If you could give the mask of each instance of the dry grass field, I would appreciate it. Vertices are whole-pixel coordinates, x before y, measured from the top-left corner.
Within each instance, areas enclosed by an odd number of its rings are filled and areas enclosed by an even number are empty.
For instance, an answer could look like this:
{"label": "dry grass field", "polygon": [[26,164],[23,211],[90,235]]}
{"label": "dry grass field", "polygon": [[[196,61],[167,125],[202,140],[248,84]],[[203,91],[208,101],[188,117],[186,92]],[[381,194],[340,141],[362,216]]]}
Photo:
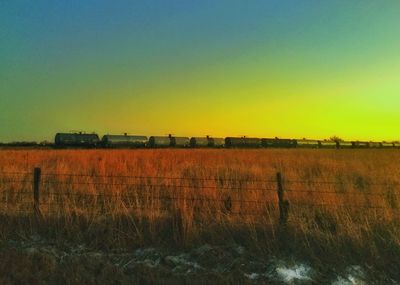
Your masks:
{"label": "dry grass field", "polygon": [[[57,243],[68,242],[83,243],[92,248],[107,250],[126,250],[146,246],[156,246],[178,248],[190,248],[204,244],[240,244],[262,255],[277,255],[309,260],[313,264],[335,265],[339,267],[343,264],[361,264],[373,267],[376,272],[383,272],[392,278],[399,278],[396,268],[400,260],[400,208],[400,152],[396,150],[316,150],[306,149],[286,150],[272,149],[220,150],[150,149],[130,150],[27,150],[0,150],[0,197],[1,201],[0,240],[23,239],[37,233]],[[289,213],[287,225],[279,225],[279,216],[276,175],[280,171],[284,178],[285,199],[289,201]],[[40,200],[41,216],[34,216],[32,210],[32,173],[34,167],[41,167]]]}

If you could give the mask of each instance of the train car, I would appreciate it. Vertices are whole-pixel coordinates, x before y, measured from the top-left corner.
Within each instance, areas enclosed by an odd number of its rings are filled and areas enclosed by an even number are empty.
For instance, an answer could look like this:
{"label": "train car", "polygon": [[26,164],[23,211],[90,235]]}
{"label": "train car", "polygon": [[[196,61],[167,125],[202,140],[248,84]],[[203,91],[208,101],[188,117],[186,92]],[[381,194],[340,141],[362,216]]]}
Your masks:
{"label": "train car", "polygon": [[55,146],[58,147],[94,147],[98,146],[100,141],[98,135],[94,133],[93,134],[77,133],[57,133],[55,137]]}
{"label": "train car", "polygon": [[129,135],[125,133],[124,135],[104,135],[101,142],[102,146],[111,148],[124,147],[145,147],[149,139],[145,136],[131,135]]}
{"label": "train car", "polygon": [[381,148],[392,148],[394,147],[393,143],[387,142],[383,141],[385,142],[381,142],[380,145]]}
{"label": "train car", "polygon": [[352,148],[370,148],[370,144],[369,142],[353,141],[352,144]]}
{"label": "train car", "polygon": [[369,144],[369,148],[382,148],[383,146],[382,142],[368,142]]}
{"label": "train car", "polygon": [[352,142],[344,141],[340,141],[339,144],[339,148],[342,149],[348,149],[353,148]]}
{"label": "train car", "polygon": [[225,139],[223,138],[216,138],[211,137],[207,138],[209,139],[209,146],[212,147],[217,148],[221,148],[225,146]]}
{"label": "train car", "polygon": [[297,147],[302,148],[319,148],[320,146],[319,141],[315,140],[311,140],[303,139],[301,140],[297,140]]}
{"label": "train car", "polygon": [[209,139],[208,137],[192,137],[190,140],[190,146],[194,148],[208,147],[210,146]]}
{"label": "train car", "polygon": [[394,148],[400,148],[400,142],[396,141],[397,142],[392,142]]}
{"label": "train car", "polygon": [[336,141],[326,140],[322,140],[324,141],[318,141],[318,146],[319,148],[334,149],[338,149],[340,147],[340,143]]}
{"label": "train car", "polygon": [[228,137],[226,138],[225,139],[225,146],[229,148],[254,148],[261,147],[261,139],[259,138],[236,137]]}
{"label": "train car", "polygon": [[148,146],[153,148],[168,147],[172,146],[171,140],[171,136],[151,136],[150,139],[149,137]]}
{"label": "train car", "polygon": [[262,138],[261,141],[261,146],[267,148],[293,148],[297,147],[297,140],[292,139],[288,139],[270,138]]}
{"label": "train car", "polygon": [[190,145],[190,139],[187,137],[175,137],[171,136],[170,139],[172,148],[173,147],[189,147]]}
{"label": "train car", "polygon": [[223,138],[215,138],[207,136],[208,137],[192,137],[190,140],[190,146],[195,148],[208,147],[217,147],[215,148],[223,147],[225,143],[225,139]]}

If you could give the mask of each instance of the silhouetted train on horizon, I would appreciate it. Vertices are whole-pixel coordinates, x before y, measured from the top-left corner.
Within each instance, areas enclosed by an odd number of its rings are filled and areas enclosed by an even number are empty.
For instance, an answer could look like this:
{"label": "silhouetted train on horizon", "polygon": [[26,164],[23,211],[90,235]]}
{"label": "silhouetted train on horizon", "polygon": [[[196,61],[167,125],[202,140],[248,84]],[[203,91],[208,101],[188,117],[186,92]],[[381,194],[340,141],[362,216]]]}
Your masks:
{"label": "silhouetted train on horizon", "polygon": [[166,148],[170,147],[183,148],[277,148],[330,148],[334,149],[347,148],[400,148],[400,142],[373,142],[353,141],[349,142],[345,141],[296,139],[264,138],[235,137],[217,138],[208,136],[204,137],[179,137],[170,135],[166,136],[149,136],[151,137],[124,134],[122,135],[105,135],[101,138],[95,133],[90,134],[84,133],[57,133],[55,137],[55,146],[59,148],[68,147],[99,148]]}

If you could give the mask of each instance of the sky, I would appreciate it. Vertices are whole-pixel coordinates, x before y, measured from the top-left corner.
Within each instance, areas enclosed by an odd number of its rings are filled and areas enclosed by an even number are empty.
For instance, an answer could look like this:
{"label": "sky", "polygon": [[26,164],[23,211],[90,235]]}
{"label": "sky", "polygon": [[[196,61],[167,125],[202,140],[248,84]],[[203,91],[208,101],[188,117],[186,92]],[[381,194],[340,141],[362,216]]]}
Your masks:
{"label": "sky", "polygon": [[56,132],[79,131],[116,134],[125,133],[151,135],[172,134],[186,136],[240,136],[325,139],[334,135],[351,140],[400,140],[400,0],[329,0],[256,0],[248,1],[226,0],[148,0],[144,1],[68,0],[49,1],[0,0],[0,141],[40,140],[52,140]]}

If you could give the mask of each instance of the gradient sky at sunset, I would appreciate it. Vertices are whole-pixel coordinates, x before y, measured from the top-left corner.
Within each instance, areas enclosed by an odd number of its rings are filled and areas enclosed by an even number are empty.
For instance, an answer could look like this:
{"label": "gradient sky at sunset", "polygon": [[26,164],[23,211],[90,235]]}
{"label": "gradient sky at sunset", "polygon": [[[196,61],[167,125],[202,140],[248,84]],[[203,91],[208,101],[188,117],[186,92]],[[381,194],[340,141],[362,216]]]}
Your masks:
{"label": "gradient sky at sunset", "polygon": [[335,135],[348,139],[400,140],[400,1],[390,0],[333,0],[329,1],[311,0],[257,0],[251,1],[213,0],[80,1],[76,0],[42,1],[0,1],[0,141],[52,139],[54,132],[72,130],[95,131],[101,134],[126,132],[135,134],[160,135],[171,133],[186,136],[211,134],[216,136],[241,135],[262,137],[325,138]]}

